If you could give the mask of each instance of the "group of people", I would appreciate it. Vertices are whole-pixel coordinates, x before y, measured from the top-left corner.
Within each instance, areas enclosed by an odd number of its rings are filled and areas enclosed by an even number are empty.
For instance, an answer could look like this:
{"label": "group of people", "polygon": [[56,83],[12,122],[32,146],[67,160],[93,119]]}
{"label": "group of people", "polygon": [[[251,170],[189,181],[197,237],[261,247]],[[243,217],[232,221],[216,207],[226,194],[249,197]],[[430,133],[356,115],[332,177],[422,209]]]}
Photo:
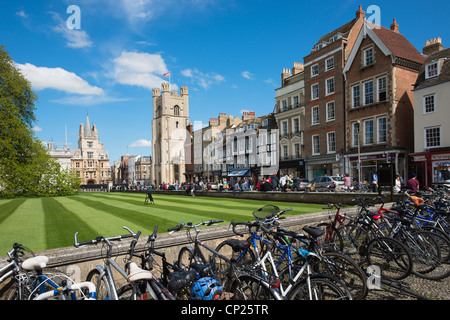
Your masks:
{"label": "group of people", "polygon": [[258,181],[256,188],[257,190],[262,191],[288,191],[292,189],[293,181],[293,176],[285,173],[281,173],[279,178],[276,174],[267,177]]}

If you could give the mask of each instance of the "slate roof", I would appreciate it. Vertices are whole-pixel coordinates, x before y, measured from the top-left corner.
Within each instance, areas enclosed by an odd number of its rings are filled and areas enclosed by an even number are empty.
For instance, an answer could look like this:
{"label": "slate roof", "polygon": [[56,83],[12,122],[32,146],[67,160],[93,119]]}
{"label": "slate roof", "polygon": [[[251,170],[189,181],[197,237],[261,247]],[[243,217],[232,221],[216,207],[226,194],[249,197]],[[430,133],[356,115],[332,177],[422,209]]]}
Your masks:
{"label": "slate roof", "polygon": [[378,26],[372,29],[379,38],[388,48],[395,56],[418,63],[423,64],[426,58],[422,54],[401,34],[393,31],[384,27]]}
{"label": "slate roof", "polygon": [[[416,82],[414,86],[416,90],[417,89],[430,86],[439,84],[441,83],[450,81],[450,48],[448,48],[434,53],[427,57],[424,63],[421,68]],[[439,75],[435,77],[429,79],[425,79],[425,65],[434,61],[439,61],[437,60],[444,59]]]}
{"label": "slate roof", "polygon": [[317,43],[313,46],[313,48],[317,45],[323,42],[328,42],[331,37],[339,33],[344,35],[345,34],[350,31],[358,20],[356,18],[336,29],[332,31],[321,37]]}

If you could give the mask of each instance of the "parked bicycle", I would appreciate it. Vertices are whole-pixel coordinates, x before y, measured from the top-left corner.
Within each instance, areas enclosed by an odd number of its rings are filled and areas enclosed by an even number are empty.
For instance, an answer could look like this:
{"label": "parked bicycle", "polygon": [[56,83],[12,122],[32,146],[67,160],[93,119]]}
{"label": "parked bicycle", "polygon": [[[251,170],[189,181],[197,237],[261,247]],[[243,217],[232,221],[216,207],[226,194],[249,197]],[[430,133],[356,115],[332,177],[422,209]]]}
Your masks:
{"label": "parked bicycle", "polygon": [[404,279],[411,274],[413,265],[412,257],[403,243],[391,237],[388,237],[380,231],[379,227],[376,222],[377,214],[372,213],[367,209],[370,205],[366,202],[369,198],[358,198],[360,209],[355,217],[339,214],[340,206],[335,204],[330,205],[326,209],[337,209],[336,213],[334,217],[327,227],[325,242],[334,246],[345,253],[351,256],[365,269],[370,266],[378,266],[382,273],[382,277],[392,280],[400,280]]}
{"label": "parked bicycle", "polygon": [[[141,234],[140,230],[134,237],[130,244],[127,257],[125,260],[125,270],[128,274],[128,278],[131,282],[120,288],[118,291],[119,296],[124,298],[128,296],[130,300],[146,300],[150,299],[157,300],[175,300],[175,298],[172,294],[166,287],[164,283],[153,274],[153,258],[145,252],[139,254],[135,252],[136,245]],[[157,226],[156,226],[152,235],[149,236],[146,245],[150,245],[150,251],[154,251],[154,241],[156,238]],[[133,257],[138,257],[140,261],[140,267],[133,261]]]}
{"label": "parked bicycle", "polygon": [[[212,220],[205,222],[201,222],[197,224],[187,223],[181,223],[177,226],[167,230],[171,232],[179,231],[185,228],[189,238],[195,247],[185,246],[180,250],[178,258],[178,266],[185,270],[195,270],[203,276],[217,277],[215,278],[220,281],[224,295],[227,299],[244,300],[282,300],[282,298],[274,288],[272,284],[267,281],[258,274],[254,273],[251,269],[236,263],[235,259],[230,259],[212,248],[199,239],[200,226],[204,225],[209,226],[217,223],[224,222],[221,220]],[[205,249],[211,254],[208,260],[204,255],[201,248]],[[241,245],[236,242],[236,248]],[[191,231],[195,232],[195,236],[191,234]]]}
{"label": "parked bicycle", "polygon": [[[62,271],[46,267],[49,260],[47,256],[36,256],[31,250],[20,244],[14,242],[12,251],[7,252],[8,260],[8,264],[0,269],[0,283],[10,280],[2,289],[2,293],[6,291],[5,300],[31,300],[44,293],[49,291],[56,290],[71,282],[70,277]],[[57,295],[57,298],[63,300],[75,299],[78,298],[65,292]]]}
{"label": "parked bicycle", "polygon": [[[78,232],[76,232],[74,237],[75,239],[74,246],[77,247],[88,245],[104,244],[106,248],[106,258],[103,266],[98,265],[87,274],[86,281],[94,283],[96,287],[97,297],[98,300],[120,300],[137,299],[136,294],[140,292],[138,285],[140,280],[146,279],[151,280],[153,276],[150,271],[143,270],[135,264],[130,265],[129,273],[120,267],[113,258],[113,241],[120,241],[129,238],[134,238],[137,236],[131,230],[126,227],[123,227],[130,233],[121,236],[107,237],[100,236],[95,239],[81,242],[78,242]],[[124,280],[133,287],[132,293],[130,296],[130,291],[123,288],[117,288],[112,269],[115,269]]]}
{"label": "parked bicycle", "polygon": [[[251,235],[245,243],[250,244],[245,246],[233,246],[236,240],[226,240],[217,246],[217,251],[227,254],[237,254],[235,258],[238,264],[248,269],[252,268],[252,272],[256,273],[272,284],[273,290],[277,291],[279,295],[285,299],[351,299],[351,294],[343,283],[338,279],[330,275],[313,273],[310,264],[313,260],[320,259],[317,254],[298,248],[293,248],[290,243],[279,243],[276,238],[269,239],[268,236],[274,234],[269,228],[276,227],[280,216],[292,209],[281,210],[274,206],[265,206],[254,211],[253,216],[258,220],[254,222],[231,222],[233,232],[238,235],[243,236],[245,235],[235,229],[244,226]],[[306,259],[300,263],[294,264],[293,254],[294,250]],[[258,235],[257,231],[262,231],[264,235]]]}

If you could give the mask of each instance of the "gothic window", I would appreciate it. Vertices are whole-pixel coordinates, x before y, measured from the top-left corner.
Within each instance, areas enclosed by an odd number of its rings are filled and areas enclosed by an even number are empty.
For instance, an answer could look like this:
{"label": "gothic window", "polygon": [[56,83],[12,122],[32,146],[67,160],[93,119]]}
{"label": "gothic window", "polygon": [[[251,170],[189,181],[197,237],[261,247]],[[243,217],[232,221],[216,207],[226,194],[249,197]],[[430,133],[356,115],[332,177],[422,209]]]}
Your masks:
{"label": "gothic window", "polygon": [[174,114],[175,116],[179,116],[180,114],[180,107],[179,106],[175,106],[174,109]]}

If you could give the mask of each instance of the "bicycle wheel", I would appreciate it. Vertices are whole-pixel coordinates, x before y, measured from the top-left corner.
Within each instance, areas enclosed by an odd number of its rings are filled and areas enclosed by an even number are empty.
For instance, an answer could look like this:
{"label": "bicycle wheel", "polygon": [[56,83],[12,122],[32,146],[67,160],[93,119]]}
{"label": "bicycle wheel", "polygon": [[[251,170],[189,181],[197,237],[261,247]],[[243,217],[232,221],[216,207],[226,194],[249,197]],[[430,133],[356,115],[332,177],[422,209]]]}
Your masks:
{"label": "bicycle wheel", "polygon": [[234,282],[230,291],[233,300],[281,300],[281,298],[270,288],[268,284],[261,279],[257,277],[248,274],[238,276]]}
{"label": "bicycle wheel", "polygon": [[431,280],[440,280],[446,278],[450,275],[450,240],[441,234],[422,230],[411,232],[412,238],[406,240],[405,244],[410,251],[413,258],[414,267],[413,268],[413,273],[419,277]]}
{"label": "bicycle wheel", "polygon": [[372,240],[368,243],[367,248],[361,249],[359,252],[365,256],[368,266],[377,266],[379,269],[382,277],[393,280],[401,280],[407,277],[411,274],[413,265],[412,257],[405,246],[400,242],[392,238],[386,237],[380,237]]}
{"label": "bicycle wheel", "polygon": [[349,293],[342,289],[342,285],[337,285],[340,281],[337,279],[333,280],[329,277],[322,275],[311,275],[307,278],[303,279],[296,284],[292,289],[287,298],[289,300],[351,300],[351,295]]}
{"label": "bicycle wheel", "polygon": [[149,285],[148,281],[142,280],[143,281],[139,281],[133,285],[130,283],[127,284],[118,289],[118,294],[119,300],[155,300],[152,294],[148,292],[147,287]]}
{"label": "bicycle wheel", "polygon": [[318,263],[314,265],[314,271],[324,274],[328,274],[337,278],[345,284],[350,291],[354,300],[361,300],[365,298],[368,292],[367,283],[367,278],[364,272],[355,260],[342,253],[334,251],[326,251],[321,254],[322,260]]}
{"label": "bicycle wheel", "polygon": [[92,269],[88,274],[86,278],[86,281],[90,281],[91,282],[96,286],[97,300],[107,300],[111,299],[110,293],[112,289],[110,284],[109,281],[107,281],[105,277],[101,276],[100,271],[96,269]]}
{"label": "bicycle wheel", "polygon": [[178,267],[182,269],[183,270],[190,270],[191,266],[191,264],[197,260],[198,260],[198,256],[196,259],[195,257],[193,249],[190,247],[182,247],[179,253],[178,258]]}

